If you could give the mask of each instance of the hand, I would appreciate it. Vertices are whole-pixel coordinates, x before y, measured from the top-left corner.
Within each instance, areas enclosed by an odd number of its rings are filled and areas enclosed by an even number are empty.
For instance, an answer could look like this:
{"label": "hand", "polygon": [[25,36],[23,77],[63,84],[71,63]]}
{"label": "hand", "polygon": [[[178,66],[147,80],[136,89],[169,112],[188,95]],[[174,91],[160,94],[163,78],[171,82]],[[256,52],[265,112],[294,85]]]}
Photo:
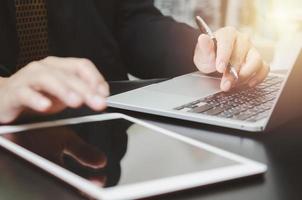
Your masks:
{"label": "hand", "polygon": [[3,79],[0,85],[0,123],[9,123],[15,120],[19,115],[25,111],[30,110],[40,113],[44,113],[48,114],[58,112],[67,107],[76,108],[84,104],[85,104],[94,110],[99,111],[106,107],[105,99],[109,94],[109,89],[108,85],[93,63],[85,59],[48,57],[42,60],[33,62],[29,64],[12,76],[6,79]]}
{"label": "hand", "polygon": [[217,52],[215,52],[214,46],[213,42],[208,35],[203,34],[199,36],[198,42],[196,48],[194,58],[194,62],[197,67],[201,72],[206,73],[212,73],[217,71],[223,74],[220,87],[224,91],[228,91],[234,86],[236,82],[232,76],[227,69],[228,63],[235,67],[238,73],[240,82],[247,82],[250,87],[253,87],[260,83],[265,79],[268,74],[270,69],[268,65],[264,62],[259,53],[256,49],[252,44],[249,37],[237,31],[231,27],[226,27],[217,31],[215,34],[217,41]]}

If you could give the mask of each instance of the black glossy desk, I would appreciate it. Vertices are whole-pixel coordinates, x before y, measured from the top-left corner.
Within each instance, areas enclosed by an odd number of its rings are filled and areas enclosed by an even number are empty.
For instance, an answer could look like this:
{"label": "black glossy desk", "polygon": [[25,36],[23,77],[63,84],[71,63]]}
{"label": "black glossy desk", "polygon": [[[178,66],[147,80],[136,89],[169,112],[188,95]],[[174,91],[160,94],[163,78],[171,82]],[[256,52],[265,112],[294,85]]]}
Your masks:
{"label": "black glossy desk", "polygon": [[[219,147],[227,150],[264,163],[268,164],[268,171],[264,177],[253,177],[194,189],[157,197],[153,199],[191,199],[220,200],[302,200],[302,119],[292,122],[269,133],[248,133],[229,129],[227,130],[220,128],[194,123],[131,112],[123,112],[129,115],[143,119],[160,126],[187,136]],[[35,200],[48,199],[64,199],[68,200],[79,199],[85,199],[72,188],[35,167],[16,157],[10,153],[1,149],[0,154],[0,199],[31,199]],[[136,83],[132,84],[124,83],[112,84],[113,92],[118,92],[146,84],[147,83]],[[69,111],[54,117],[57,118],[78,115],[89,114],[89,111],[85,110]],[[108,111],[121,112],[120,110],[109,109]]]}

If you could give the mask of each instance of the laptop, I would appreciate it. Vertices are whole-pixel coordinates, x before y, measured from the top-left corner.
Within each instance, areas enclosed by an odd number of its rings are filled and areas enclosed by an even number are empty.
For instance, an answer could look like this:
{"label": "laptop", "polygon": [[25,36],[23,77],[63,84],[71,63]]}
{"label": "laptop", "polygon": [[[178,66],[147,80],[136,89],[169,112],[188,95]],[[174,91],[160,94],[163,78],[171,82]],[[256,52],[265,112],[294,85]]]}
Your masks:
{"label": "laptop", "polygon": [[264,82],[253,88],[250,88],[244,85],[238,87],[227,93],[221,91],[219,87],[220,83],[220,78],[207,76],[199,72],[192,73],[181,76],[162,82],[109,97],[108,104],[111,107],[146,113],[175,118],[207,124],[253,132],[259,132],[268,131],[289,121],[302,115],[302,92],[301,88],[302,68],[302,54],[301,47],[299,44],[295,53],[295,59],[293,59],[289,70],[286,75],[281,75],[270,73]]}

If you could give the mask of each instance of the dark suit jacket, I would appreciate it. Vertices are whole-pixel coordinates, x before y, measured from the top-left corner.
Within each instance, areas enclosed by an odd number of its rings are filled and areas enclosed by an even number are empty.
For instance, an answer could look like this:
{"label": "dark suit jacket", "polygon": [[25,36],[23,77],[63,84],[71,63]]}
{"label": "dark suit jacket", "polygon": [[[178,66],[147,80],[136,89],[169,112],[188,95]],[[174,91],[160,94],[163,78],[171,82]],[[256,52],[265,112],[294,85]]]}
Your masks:
{"label": "dark suit jacket", "polygon": [[[197,40],[198,32],[186,25],[178,23],[170,18],[163,16],[153,5],[153,0],[47,0],[49,35],[49,42],[51,55],[63,57],[84,57],[92,60],[107,80],[119,80],[126,79],[126,73],[129,72],[142,78],[167,77],[178,75],[192,71],[194,69],[193,58],[193,53]],[[14,0],[0,0],[0,76],[9,76],[15,72],[16,59],[19,51],[15,22]]]}

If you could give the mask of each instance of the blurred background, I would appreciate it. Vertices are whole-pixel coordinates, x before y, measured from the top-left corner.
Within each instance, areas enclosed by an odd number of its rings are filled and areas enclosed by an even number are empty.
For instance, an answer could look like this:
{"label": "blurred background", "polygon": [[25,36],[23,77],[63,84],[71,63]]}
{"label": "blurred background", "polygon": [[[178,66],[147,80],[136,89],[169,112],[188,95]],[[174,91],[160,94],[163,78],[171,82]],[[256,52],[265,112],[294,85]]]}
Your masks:
{"label": "blurred background", "polygon": [[267,62],[271,63],[273,69],[277,70],[281,69],[285,69],[289,67],[292,55],[291,51],[296,51],[295,46],[302,46],[302,0],[155,0],[155,6],[159,8],[163,14],[173,17],[177,21],[186,23],[194,27],[196,27],[193,16],[200,15],[206,20],[213,30],[216,30],[221,27],[226,26],[233,26],[241,31],[250,35],[253,41]]}

